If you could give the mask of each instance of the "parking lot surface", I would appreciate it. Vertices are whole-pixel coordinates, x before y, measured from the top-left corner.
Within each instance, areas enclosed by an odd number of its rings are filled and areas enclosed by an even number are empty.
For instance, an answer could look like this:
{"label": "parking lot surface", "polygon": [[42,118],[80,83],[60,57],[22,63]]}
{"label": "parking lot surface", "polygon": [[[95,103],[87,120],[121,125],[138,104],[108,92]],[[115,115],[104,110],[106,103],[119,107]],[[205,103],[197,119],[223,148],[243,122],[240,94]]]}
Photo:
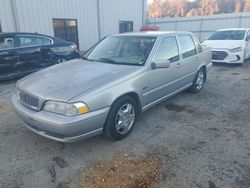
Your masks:
{"label": "parking lot surface", "polygon": [[108,141],[104,136],[99,136],[76,143],[66,144],[58,143],[39,136],[28,130],[14,113],[9,102],[9,96],[15,91],[15,81],[0,82],[0,187],[6,188],[10,187],[29,188],[40,187],[44,188],[63,187],[81,187],[81,178],[87,169],[104,160],[108,160],[117,155],[140,157],[145,154],[159,157],[162,162],[161,181],[158,186],[174,188],[216,188],[250,188],[250,62],[242,66],[220,65],[213,66],[208,74],[208,80],[203,90],[198,94],[192,94],[186,91],[146,111],[136,125],[131,135],[126,139],[116,142]]}

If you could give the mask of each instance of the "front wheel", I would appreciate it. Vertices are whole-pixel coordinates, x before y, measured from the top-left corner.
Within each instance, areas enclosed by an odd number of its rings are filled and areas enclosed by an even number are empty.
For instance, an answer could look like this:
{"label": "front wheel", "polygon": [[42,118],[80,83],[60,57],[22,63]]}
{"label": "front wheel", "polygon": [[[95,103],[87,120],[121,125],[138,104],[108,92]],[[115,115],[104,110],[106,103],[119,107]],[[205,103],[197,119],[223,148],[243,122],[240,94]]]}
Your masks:
{"label": "front wheel", "polygon": [[193,82],[193,84],[191,88],[190,89],[191,92],[196,93],[200,92],[202,89],[204,85],[206,78],[206,72],[204,68],[201,68],[197,73]]}
{"label": "front wheel", "polygon": [[112,140],[120,140],[128,136],[132,130],[137,118],[137,113],[138,115],[137,108],[137,103],[133,98],[128,96],[124,96],[116,101],[112,106],[104,129],[104,132],[107,137]]}

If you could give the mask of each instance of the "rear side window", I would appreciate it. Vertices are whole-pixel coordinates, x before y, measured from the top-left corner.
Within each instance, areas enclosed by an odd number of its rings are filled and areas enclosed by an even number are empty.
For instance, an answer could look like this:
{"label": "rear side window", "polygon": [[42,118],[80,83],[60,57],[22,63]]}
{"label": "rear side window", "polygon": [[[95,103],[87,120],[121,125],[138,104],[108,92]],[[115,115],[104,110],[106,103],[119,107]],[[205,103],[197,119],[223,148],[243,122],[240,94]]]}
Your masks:
{"label": "rear side window", "polygon": [[0,50],[3,49],[7,49],[14,48],[14,38],[10,37],[0,37]]}
{"label": "rear side window", "polygon": [[162,40],[159,47],[157,52],[156,53],[154,60],[156,61],[161,60],[169,60],[170,62],[171,63],[179,60],[179,53],[178,46],[177,42],[176,37],[172,36],[171,37],[167,37]]}
{"label": "rear side window", "polygon": [[194,43],[190,35],[180,35],[179,38],[180,43],[182,51],[182,55],[184,59],[195,55],[197,54],[196,48]]}
{"label": "rear side window", "polygon": [[42,37],[32,36],[20,36],[18,37],[20,46],[21,47],[35,46],[46,45],[51,44],[51,41],[48,39]]}

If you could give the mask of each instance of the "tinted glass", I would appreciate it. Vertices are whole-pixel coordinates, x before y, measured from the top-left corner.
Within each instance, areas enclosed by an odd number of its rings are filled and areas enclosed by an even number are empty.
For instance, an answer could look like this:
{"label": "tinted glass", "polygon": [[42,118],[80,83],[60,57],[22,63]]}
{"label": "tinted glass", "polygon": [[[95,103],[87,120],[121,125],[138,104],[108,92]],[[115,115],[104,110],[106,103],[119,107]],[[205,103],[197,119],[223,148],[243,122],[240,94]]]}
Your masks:
{"label": "tinted glass", "polygon": [[179,60],[179,54],[178,45],[175,37],[167,37],[162,40],[158,50],[154,58],[154,61],[163,60],[168,60],[171,62],[169,63],[174,62]]}
{"label": "tinted glass", "polygon": [[5,49],[14,48],[14,39],[11,37],[0,37],[0,49]]}
{"label": "tinted glass", "polygon": [[54,34],[57,38],[72,42],[73,42],[78,45],[78,37],[77,26],[77,22],[76,20],[62,19],[53,19]]}
{"label": "tinted glass", "polygon": [[122,64],[135,65],[143,65],[146,61],[153,47],[156,40],[156,38],[154,37],[150,37],[128,36],[111,36],[106,38],[99,43],[94,48],[84,55],[84,57],[89,59],[106,63]]}
{"label": "tinted glass", "polygon": [[43,44],[46,45],[52,44],[52,41],[49,39],[45,38],[41,39],[43,40]]}
{"label": "tinted glass", "polygon": [[228,30],[226,31],[218,31],[211,35],[208,39],[209,40],[244,40],[245,32],[247,31],[243,30]]}
{"label": "tinted glass", "polygon": [[182,51],[182,54],[183,58],[187,58],[196,54],[197,54],[195,45],[190,35],[180,35],[179,38],[180,43]]}
{"label": "tinted glass", "polygon": [[120,33],[129,32],[133,32],[133,22],[131,21],[120,21],[119,24],[119,31]]}
{"label": "tinted glass", "polygon": [[19,42],[21,47],[32,46],[33,46],[43,45],[43,39],[41,37],[31,36],[20,36],[19,38],[18,36]]}

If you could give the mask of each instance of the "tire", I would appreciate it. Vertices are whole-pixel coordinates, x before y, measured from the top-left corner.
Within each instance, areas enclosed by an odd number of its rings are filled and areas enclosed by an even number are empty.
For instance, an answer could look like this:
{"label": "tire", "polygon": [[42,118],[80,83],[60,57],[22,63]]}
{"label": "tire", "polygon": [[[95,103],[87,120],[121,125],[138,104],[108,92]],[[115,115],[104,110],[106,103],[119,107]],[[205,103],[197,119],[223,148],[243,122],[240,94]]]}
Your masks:
{"label": "tire", "polygon": [[106,124],[104,128],[104,133],[106,137],[112,140],[120,140],[128,136],[132,130],[137,119],[138,113],[138,106],[136,100],[129,96],[124,96],[116,101],[112,106],[106,122]]}
{"label": "tire", "polygon": [[201,68],[197,73],[193,82],[193,84],[190,89],[191,92],[193,93],[197,93],[201,91],[203,87],[206,80],[206,72],[205,68]]}
{"label": "tire", "polygon": [[56,58],[55,64],[59,64],[64,62],[67,61],[63,58],[58,58],[57,60]]}

